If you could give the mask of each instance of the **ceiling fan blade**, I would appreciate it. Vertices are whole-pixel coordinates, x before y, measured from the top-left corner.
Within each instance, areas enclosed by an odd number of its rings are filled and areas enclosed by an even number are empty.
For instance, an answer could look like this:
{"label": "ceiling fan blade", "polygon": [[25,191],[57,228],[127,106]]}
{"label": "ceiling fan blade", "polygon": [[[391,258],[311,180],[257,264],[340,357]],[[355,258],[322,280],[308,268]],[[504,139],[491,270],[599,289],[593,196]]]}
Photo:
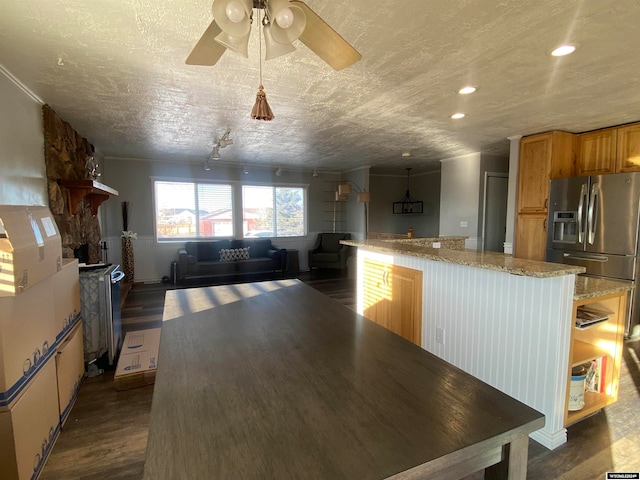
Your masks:
{"label": "ceiling fan blade", "polygon": [[222,32],[222,31],[215,21],[213,20],[194,47],[184,63],[191,65],[211,66],[216,64],[227,48],[216,41],[215,42],[215,37]]}
{"label": "ceiling fan blade", "polygon": [[307,21],[305,30],[299,38],[306,46],[327,63],[336,70],[340,70],[349,66],[362,59],[362,55],[358,52],[320,17],[309,7],[303,2],[299,0],[291,0],[291,3],[297,5],[304,11]]}

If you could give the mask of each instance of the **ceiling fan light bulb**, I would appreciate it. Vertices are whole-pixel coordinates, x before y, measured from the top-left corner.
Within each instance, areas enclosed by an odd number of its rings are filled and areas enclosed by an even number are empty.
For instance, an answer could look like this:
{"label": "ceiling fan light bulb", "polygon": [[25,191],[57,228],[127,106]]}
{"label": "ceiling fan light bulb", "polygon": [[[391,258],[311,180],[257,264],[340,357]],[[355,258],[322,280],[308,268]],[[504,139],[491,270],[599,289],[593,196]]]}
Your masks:
{"label": "ceiling fan light bulb", "polygon": [[224,31],[216,36],[214,40],[233,52],[241,55],[248,59],[248,51],[249,33],[241,37],[232,36],[227,34]]}
{"label": "ceiling fan light bulb", "polygon": [[226,5],[225,12],[229,20],[234,23],[238,23],[245,19],[245,14],[244,10],[239,2],[235,0],[232,0]]}
{"label": "ceiling fan light bulb", "polygon": [[303,10],[299,6],[291,4],[288,0],[271,0],[268,4],[268,13],[270,18],[275,19],[271,24],[271,35],[276,42],[286,44],[291,43],[300,37],[304,31],[306,26],[306,16]]}
{"label": "ceiling fan light bulb", "polygon": [[278,12],[275,18],[275,20],[281,28],[289,28],[293,24],[294,18],[293,14],[290,8],[284,8]]}
{"label": "ceiling fan light bulb", "polygon": [[282,43],[276,42],[273,38],[271,34],[271,24],[267,24],[263,29],[263,31],[265,42],[265,60],[270,60],[289,53],[294,51],[297,49],[290,43]]}

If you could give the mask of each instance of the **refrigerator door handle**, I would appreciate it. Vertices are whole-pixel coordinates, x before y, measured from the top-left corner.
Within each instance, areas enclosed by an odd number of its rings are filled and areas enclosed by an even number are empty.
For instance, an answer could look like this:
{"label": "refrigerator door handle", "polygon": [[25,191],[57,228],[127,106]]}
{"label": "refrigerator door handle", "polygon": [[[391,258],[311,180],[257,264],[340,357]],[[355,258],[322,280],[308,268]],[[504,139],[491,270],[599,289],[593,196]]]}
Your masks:
{"label": "refrigerator door handle", "polygon": [[582,184],[581,188],[579,205],[578,206],[578,243],[582,244],[584,240],[583,239],[584,232],[583,228],[584,204],[585,199],[588,193],[587,188],[587,184]]}
{"label": "refrigerator door handle", "polygon": [[608,257],[604,256],[596,255],[584,255],[568,253],[563,253],[564,258],[574,259],[577,260],[592,261],[604,263],[608,261]]}
{"label": "refrigerator door handle", "polygon": [[596,201],[599,191],[597,182],[592,185],[591,194],[588,210],[588,243],[593,245],[595,237],[595,224],[597,220],[597,206]]}

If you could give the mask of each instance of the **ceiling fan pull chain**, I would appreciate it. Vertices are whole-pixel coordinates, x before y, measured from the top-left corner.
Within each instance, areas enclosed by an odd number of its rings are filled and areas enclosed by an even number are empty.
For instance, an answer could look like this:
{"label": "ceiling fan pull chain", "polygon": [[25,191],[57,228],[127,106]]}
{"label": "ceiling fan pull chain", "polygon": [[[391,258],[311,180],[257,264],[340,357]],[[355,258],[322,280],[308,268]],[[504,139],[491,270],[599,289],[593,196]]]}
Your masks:
{"label": "ceiling fan pull chain", "polygon": [[[251,118],[258,120],[270,121],[275,117],[267,101],[262,82],[262,41],[261,32],[259,32],[259,72],[260,80],[259,89],[256,96],[256,101],[250,115]],[[264,29],[264,25],[261,16],[260,12],[258,12],[258,19],[259,23]]]}

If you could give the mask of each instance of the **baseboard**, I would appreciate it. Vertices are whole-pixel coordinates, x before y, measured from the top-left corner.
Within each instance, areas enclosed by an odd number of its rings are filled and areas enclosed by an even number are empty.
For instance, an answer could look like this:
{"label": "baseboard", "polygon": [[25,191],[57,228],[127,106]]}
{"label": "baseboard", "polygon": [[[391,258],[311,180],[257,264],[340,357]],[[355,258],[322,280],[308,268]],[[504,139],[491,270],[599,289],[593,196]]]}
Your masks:
{"label": "baseboard", "polygon": [[552,433],[547,431],[546,432],[544,428],[530,434],[531,438],[550,450],[553,450],[558,447],[567,442],[567,431],[565,427],[560,430]]}

